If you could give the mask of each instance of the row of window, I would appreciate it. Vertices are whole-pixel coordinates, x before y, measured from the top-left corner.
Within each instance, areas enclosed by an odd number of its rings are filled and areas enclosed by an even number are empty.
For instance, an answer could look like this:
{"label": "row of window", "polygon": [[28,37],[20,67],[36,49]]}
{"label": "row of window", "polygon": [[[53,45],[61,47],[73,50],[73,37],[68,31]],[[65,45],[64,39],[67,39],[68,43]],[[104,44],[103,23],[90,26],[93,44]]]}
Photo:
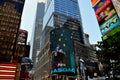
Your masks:
{"label": "row of window", "polygon": [[20,16],[16,14],[8,13],[0,12],[0,14],[1,16],[13,19],[19,20],[20,18]]}
{"label": "row of window", "polygon": [[12,28],[8,26],[1,26],[0,24],[0,32],[1,30],[4,34],[4,30],[6,33],[13,33],[13,34],[17,33],[17,28]]}
{"label": "row of window", "polygon": [[[36,80],[40,79],[40,80],[45,80],[45,77],[47,79],[46,76],[48,76],[49,75],[49,69],[50,69],[50,62],[48,61],[48,58],[45,58],[46,60],[45,62],[42,62],[43,65],[41,65],[41,63],[39,63],[37,64],[37,68],[36,67],[35,74],[34,74],[34,78]],[[44,63],[46,63],[45,65]],[[41,61],[40,61],[41,62]]]}
{"label": "row of window", "polygon": [[70,29],[71,29],[73,38],[75,39],[73,40],[82,41],[83,43],[83,34],[82,29],[80,25],[80,22],[77,20],[71,18],[70,20],[70,18],[59,15],[55,15],[55,27],[60,27],[60,26],[64,27],[62,26],[67,27]]}
{"label": "row of window", "polygon": [[6,27],[14,28],[14,29],[18,28],[18,24],[9,22],[3,21],[1,21],[0,24],[1,28],[2,26],[8,28]]}
{"label": "row of window", "polygon": [[0,42],[1,49],[8,49],[12,50],[13,48],[13,44],[9,43]]}
{"label": "row of window", "polygon": [[10,37],[12,36],[7,37],[9,36],[0,36],[0,42],[9,43],[15,43],[15,38]]}
{"label": "row of window", "polygon": [[5,2],[3,6],[5,7],[9,7],[14,8],[15,6],[15,4],[9,2]]}
{"label": "row of window", "polygon": [[[19,24],[19,20],[17,19],[18,20],[6,17],[2,16],[4,17],[0,17],[0,21],[6,21],[4,22],[6,23],[11,22],[12,23]],[[1,23],[2,23],[3,22],[1,22]]]}
{"label": "row of window", "polygon": [[2,12],[7,13],[16,15],[20,15],[19,14],[17,11],[17,10],[10,8],[12,7],[9,8],[1,6],[0,7],[0,12],[4,13]]}
{"label": "row of window", "polygon": [[77,3],[75,2],[74,4],[74,1],[66,0],[64,1],[58,0],[56,1],[55,2],[55,11],[62,14],[69,16],[70,16],[79,20],[80,20],[80,14],[79,16],[80,11],[79,13],[79,7]]}
{"label": "row of window", "polygon": [[0,51],[0,55],[3,54],[6,56],[8,55],[12,55],[13,53],[14,52],[9,49],[8,49],[4,50],[6,49],[1,49]]}
{"label": "row of window", "polygon": [[14,38],[16,37],[16,34],[7,32],[4,32],[0,31],[0,36],[2,36]]}

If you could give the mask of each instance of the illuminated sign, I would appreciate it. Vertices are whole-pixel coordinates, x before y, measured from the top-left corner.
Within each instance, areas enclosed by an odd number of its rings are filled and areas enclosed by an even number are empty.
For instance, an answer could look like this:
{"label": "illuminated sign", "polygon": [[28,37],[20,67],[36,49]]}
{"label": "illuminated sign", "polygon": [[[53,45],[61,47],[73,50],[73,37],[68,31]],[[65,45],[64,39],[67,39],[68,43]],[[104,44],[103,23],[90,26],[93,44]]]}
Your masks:
{"label": "illuminated sign", "polygon": [[[94,6],[93,7],[98,21],[100,28],[101,34],[104,36],[114,28],[120,24],[120,20],[114,7],[112,4],[112,1],[110,0],[100,0],[99,2],[96,0],[91,0],[92,4],[92,6],[94,2]],[[105,40],[105,37],[104,38]]]}
{"label": "illuminated sign", "polygon": [[67,29],[69,28],[61,27],[63,28],[58,28],[51,31],[50,34],[50,41],[51,45],[50,43],[50,48],[52,52],[52,58],[51,71],[53,75],[54,73],[57,74],[61,73],[63,74],[67,74],[69,75],[71,71],[71,74],[75,74],[75,67],[76,69],[75,60],[74,51],[73,42],[71,36],[71,30]]}
{"label": "illuminated sign", "polygon": [[20,28],[18,35],[18,39],[17,40],[18,44],[26,44],[28,32],[25,30],[21,30]]}
{"label": "illuminated sign", "polygon": [[101,25],[100,28],[102,35],[103,35],[108,31],[112,29],[118,25],[120,24],[120,20],[117,15],[116,13],[114,16]]}
{"label": "illuminated sign", "polygon": [[102,40],[105,40],[119,32],[120,32],[120,25],[118,25],[118,26],[114,28],[108,32],[107,31],[107,35],[106,33],[103,37],[102,35]]}
{"label": "illuminated sign", "polygon": [[95,13],[99,24],[100,25],[106,21],[110,18],[115,14],[116,14],[116,12],[114,8],[113,9],[113,4],[112,6],[110,1],[107,2],[106,0],[106,2],[102,3],[104,2],[100,2],[100,3],[96,5],[95,9]]}
{"label": "illuminated sign", "polygon": [[56,68],[58,69],[54,69],[50,72],[55,73],[67,72],[70,72],[75,73],[75,68]]}

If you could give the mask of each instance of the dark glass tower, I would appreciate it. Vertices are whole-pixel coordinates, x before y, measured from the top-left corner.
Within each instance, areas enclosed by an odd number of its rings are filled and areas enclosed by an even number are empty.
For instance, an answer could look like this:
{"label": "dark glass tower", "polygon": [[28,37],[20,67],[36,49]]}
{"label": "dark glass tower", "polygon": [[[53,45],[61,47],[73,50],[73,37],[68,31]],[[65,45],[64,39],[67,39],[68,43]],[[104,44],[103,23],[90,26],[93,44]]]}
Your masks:
{"label": "dark glass tower", "polygon": [[25,0],[0,0],[0,62],[10,62],[11,58],[14,56],[15,51],[15,47],[17,39],[17,35],[19,30],[21,19],[21,17],[22,13]]}

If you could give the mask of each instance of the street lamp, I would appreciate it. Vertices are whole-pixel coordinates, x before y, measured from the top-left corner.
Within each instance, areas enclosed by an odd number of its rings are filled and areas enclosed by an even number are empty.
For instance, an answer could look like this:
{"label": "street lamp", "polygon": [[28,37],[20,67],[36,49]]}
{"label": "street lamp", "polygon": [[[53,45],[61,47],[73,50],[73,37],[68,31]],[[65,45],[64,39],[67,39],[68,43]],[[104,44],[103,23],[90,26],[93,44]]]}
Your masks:
{"label": "street lamp", "polygon": [[83,59],[79,59],[80,65],[81,75],[83,80],[85,80],[85,64]]}

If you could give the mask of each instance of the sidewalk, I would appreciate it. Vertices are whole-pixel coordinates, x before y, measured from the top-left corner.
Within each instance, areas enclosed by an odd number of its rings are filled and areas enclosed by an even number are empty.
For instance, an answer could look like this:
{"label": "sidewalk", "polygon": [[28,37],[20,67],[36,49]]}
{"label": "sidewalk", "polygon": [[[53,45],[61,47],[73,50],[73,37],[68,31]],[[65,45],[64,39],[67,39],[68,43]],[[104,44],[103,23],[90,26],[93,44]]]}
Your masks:
{"label": "sidewalk", "polygon": [[91,78],[88,77],[88,80],[105,80],[105,77],[103,77]]}

